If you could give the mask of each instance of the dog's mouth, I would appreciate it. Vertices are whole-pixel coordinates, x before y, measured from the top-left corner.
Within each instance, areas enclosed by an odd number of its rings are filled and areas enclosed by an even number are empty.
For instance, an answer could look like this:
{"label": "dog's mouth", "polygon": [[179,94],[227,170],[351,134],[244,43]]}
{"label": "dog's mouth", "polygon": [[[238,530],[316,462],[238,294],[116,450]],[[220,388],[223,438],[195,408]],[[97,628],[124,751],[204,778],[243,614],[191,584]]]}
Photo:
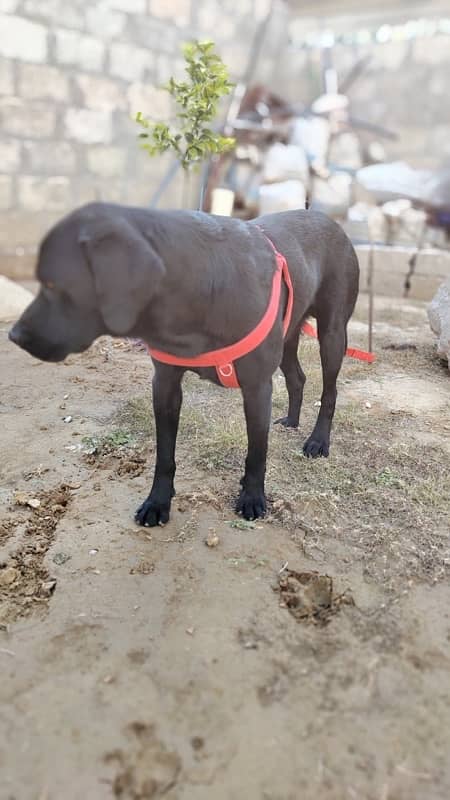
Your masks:
{"label": "dog's mouth", "polygon": [[60,343],[56,344],[45,340],[39,337],[34,335],[26,329],[18,325],[14,325],[12,329],[9,331],[8,338],[14,343],[34,357],[43,361],[52,362],[60,362],[64,360],[71,351],[66,345]]}

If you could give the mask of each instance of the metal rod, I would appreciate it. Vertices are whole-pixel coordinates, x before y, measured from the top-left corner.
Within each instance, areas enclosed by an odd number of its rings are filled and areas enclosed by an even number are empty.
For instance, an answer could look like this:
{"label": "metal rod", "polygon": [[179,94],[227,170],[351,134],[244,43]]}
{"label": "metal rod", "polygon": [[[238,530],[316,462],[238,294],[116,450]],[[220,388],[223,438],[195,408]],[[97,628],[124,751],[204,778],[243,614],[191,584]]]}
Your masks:
{"label": "metal rod", "polygon": [[155,192],[154,193],[150,201],[150,208],[156,208],[157,204],[177,173],[181,167],[181,163],[176,159],[170,166]]}
{"label": "metal rod", "polygon": [[374,279],[373,281],[374,273],[374,244],[371,242],[368,259],[368,278],[369,300],[368,328],[368,351],[372,354],[373,336],[373,328],[374,306]]}

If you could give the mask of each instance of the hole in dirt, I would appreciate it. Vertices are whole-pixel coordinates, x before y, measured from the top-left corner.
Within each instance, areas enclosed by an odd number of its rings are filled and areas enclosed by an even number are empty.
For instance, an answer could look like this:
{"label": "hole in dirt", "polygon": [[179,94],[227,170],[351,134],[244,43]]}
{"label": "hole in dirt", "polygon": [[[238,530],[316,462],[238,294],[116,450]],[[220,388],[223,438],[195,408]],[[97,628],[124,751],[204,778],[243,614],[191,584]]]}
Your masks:
{"label": "hole in dirt", "polygon": [[330,620],[343,606],[354,605],[354,601],[349,589],[340,594],[335,594],[333,587],[333,579],[327,575],[322,575],[317,572],[297,572],[293,570],[286,570],[279,576],[278,585],[275,590],[280,594],[280,606],[286,608],[296,620],[322,626],[327,625]]}
{"label": "hole in dirt", "polygon": [[[24,532],[19,546],[9,554],[6,560],[0,564],[0,622],[9,622],[28,615],[34,610],[47,604],[56,587],[56,580],[44,565],[45,556],[56,538],[57,526],[66,512],[71,499],[71,492],[69,486],[61,485],[53,489],[37,494],[35,499],[36,507],[31,507],[24,522]],[[10,530],[12,524],[15,528],[18,522],[13,518],[2,523],[3,529]]]}

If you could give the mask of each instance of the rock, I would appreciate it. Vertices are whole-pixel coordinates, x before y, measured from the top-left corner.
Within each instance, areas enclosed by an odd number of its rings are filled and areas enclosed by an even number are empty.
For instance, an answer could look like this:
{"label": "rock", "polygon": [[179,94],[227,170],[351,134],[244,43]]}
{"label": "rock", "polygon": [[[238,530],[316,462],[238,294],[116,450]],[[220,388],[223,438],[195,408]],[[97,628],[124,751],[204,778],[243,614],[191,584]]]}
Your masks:
{"label": "rock", "polygon": [[450,278],[448,278],[439,288],[428,308],[428,316],[431,328],[438,338],[437,347],[437,352],[439,356],[447,361],[450,369]]}
{"label": "rock", "polygon": [[33,299],[32,293],[22,287],[4,276],[0,276],[0,321],[13,321],[17,320],[25,309]]}
{"label": "rock", "polygon": [[210,548],[214,548],[218,546],[220,542],[219,536],[217,534],[214,529],[210,529],[207,536],[205,540],[205,544]]}
{"label": "rock", "polygon": [[6,567],[0,570],[0,586],[6,587],[11,585],[17,580],[20,575],[19,571],[13,567]]}
{"label": "rock", "polygon": [[298,180],[288,180],[286,181],[261,185],[259,189],[259,212],[261,215],[289,210],[304,209],[306,201],[306,190],[304,184]]}

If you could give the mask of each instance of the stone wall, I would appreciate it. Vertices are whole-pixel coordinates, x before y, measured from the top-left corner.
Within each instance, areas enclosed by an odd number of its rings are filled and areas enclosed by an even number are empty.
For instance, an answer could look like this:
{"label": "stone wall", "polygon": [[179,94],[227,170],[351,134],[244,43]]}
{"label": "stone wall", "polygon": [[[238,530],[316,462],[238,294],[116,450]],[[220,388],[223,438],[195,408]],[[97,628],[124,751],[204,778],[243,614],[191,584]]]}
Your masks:
{"label": "stone wall", "polygon": [[[156,119],[169,114],[168,95],[159,88],[171,74],[180,74],[182,67],[180,43],[193,38],[213,38],[234,77],[239,77],[247,65],[249,45],[256,23],[267,11],[267,0],[242,0],[238,3],[225,0],[25,0],[0,0],[0,272],[21,278],[32,273],[37,242],[52,222],[78,204],[97,199],[136,204],[147,204],[167,167],[165,159],[152,160],[137,146],[137,127],[131,117],[138,110]],[[179,182],[163,198],[162,205],[179,205],[181,201]]]}
{"label": "stone wall", "polygon": [[[168,97],[160,88],[171,74],[179,75],[182,69],[180,43],[193,38],[213,38],[233,77],[240,78],[247,67],[254,30],[267,12],[271,0],[39,0],[0,0],[0,273],[18,277],[30,276],[34,266],[36,247],[43,233],[58,217],[79,204],[95,199],[146,205],[167,169],[166,159],[151,159],[137,146],[137,127],[131,117],[138,110],[156,119],[169,114]],[[450,128],[446,100],[450,61],[450,36],[366,46],[335,46],[332,57],[340,75],[345,75],[359,57],[370,50],[372,61],[350,92],[353,114],[393,128],[401,135],[397,143],[387,143],[388,158],[406,157],[414,164],[435,166],[450,159]],[[321,90],[320,51],[313,49],[299,49],[288,46],[289,21],[285,2],[278,0],[256,76],[288,99],[309,103]],[[181,181],[175,181],[163,198],[161,206],[181,205]]]}

